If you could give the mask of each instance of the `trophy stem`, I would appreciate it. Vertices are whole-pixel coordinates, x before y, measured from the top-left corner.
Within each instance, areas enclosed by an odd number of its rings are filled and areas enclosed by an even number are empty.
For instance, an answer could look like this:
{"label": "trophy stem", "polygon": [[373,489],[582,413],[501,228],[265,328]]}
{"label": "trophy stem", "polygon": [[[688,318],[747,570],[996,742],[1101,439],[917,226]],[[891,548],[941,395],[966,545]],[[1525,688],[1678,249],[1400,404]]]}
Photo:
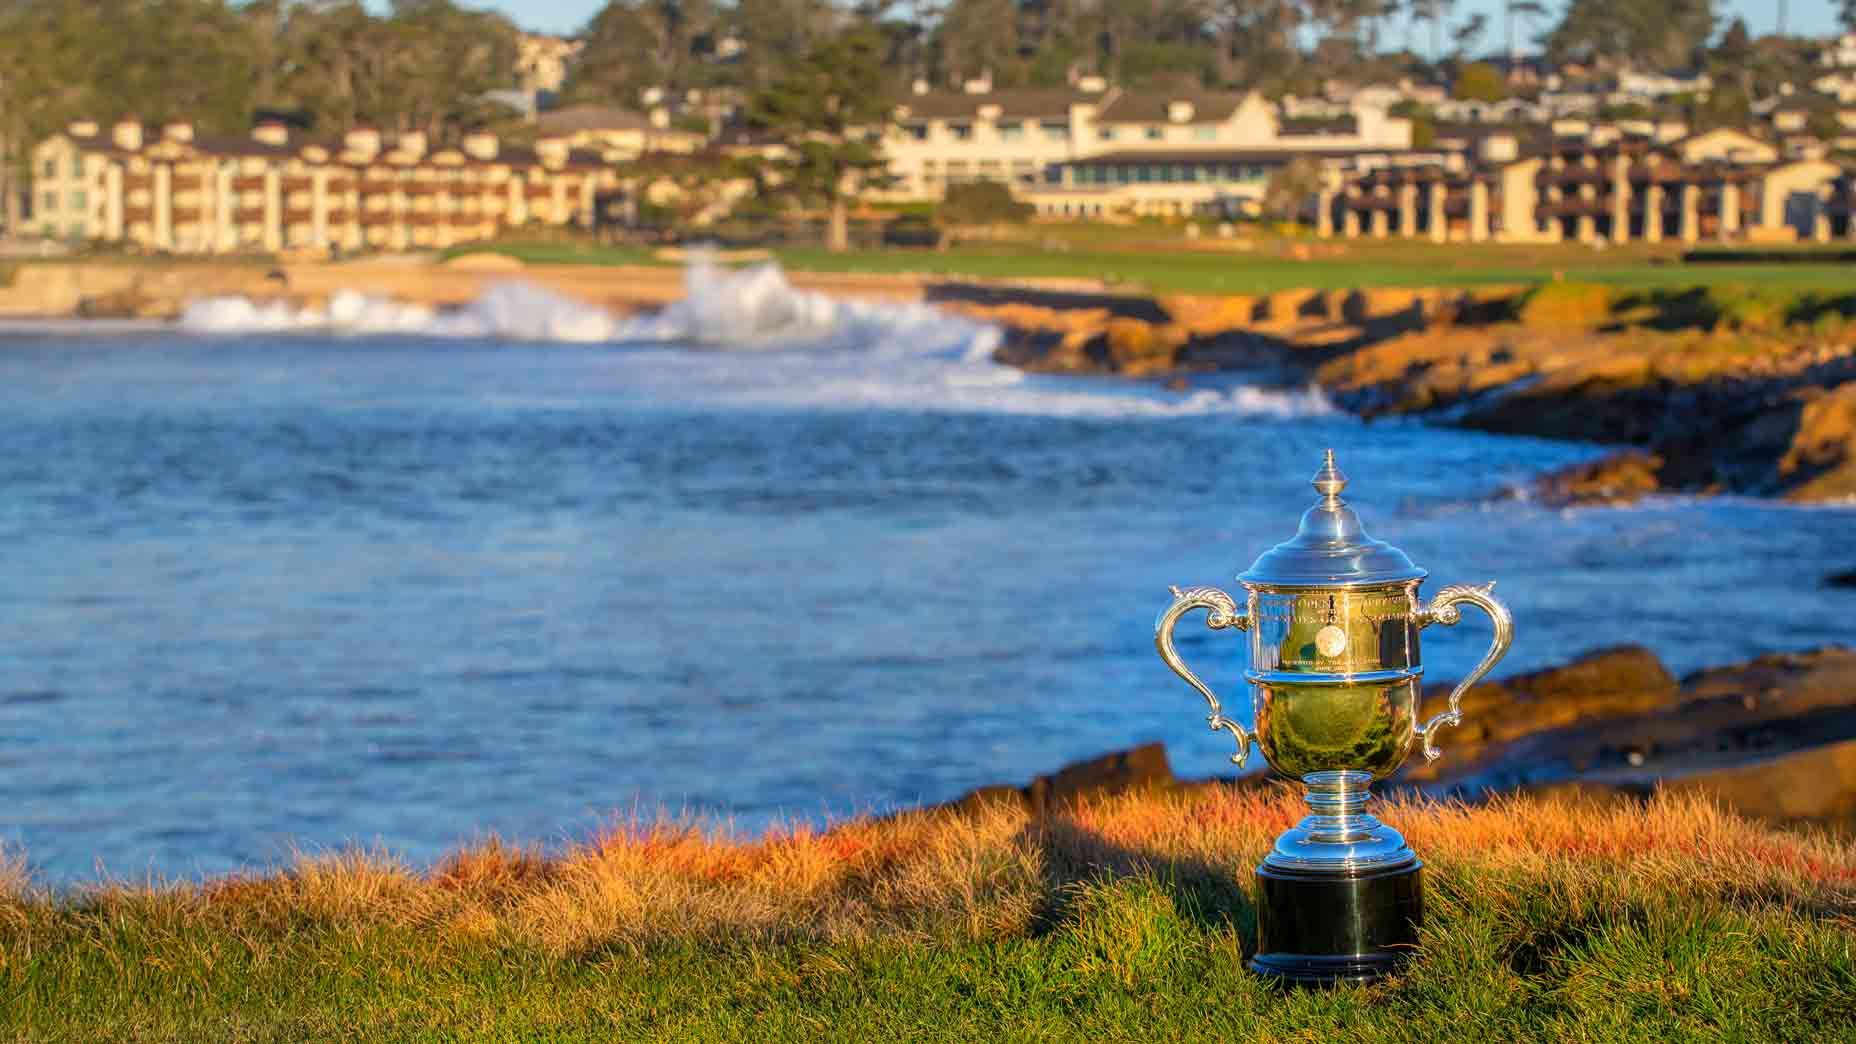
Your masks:
{"label": "trophy stem", "polygon": [[1356,770],[1339,770],[1310,773],[1303,777],[1306,802],[1314,813],[1299,825],[1308,832],[1309,841],[1328,843],[1347,843],[1361,840],[1382,824],[1363,811],[1371,796],[1370,789],[1372,778],[1370,773]]}

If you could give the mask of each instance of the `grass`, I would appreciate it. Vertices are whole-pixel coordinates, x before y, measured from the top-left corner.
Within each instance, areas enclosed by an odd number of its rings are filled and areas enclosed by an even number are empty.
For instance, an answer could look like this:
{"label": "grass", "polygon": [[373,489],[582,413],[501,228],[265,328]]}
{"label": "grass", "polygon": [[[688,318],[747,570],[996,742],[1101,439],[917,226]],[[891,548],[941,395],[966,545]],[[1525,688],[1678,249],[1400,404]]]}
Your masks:
{"label": "grass", "polygon": [[1277,794],[1211,789],[1095,801],[1049,821],[1006,806],[730,841],[683,824],[630,825],[554,859],[487,843],[417,874],[376,853],[310,857],[269,875],[179,885],[101,885],[55,897],[32,891],[15,866],[0,905],[0,1039],[64,1040],[846,1040],[1554,1040],[1847,1039],[1856,1017],[1856,848],[1746,823],[1698,801],[1660,798],[1646,809],[1556,805],[1520,799],[1483,809],[1395,804],[1384,811],[1428,861],[1425,951],[1402,978],[1368,989],[1279,994],[1240,968],[1254,926],[1248,872],[1300,805]]}
{"label": "grass", "polygon": [[[772,252],[784,267],[796,271],[906,274],[983,279],[1098,279],[1127,290],[1160,293],[1260,294],[1293,289],[1514,285],[1558,278],[1637,290],[1732,282],[1800,289],[1847,289],[1852,281],[1847,263],[1831,262],[1682,264],[1680,248],[1637,244],[1600,250],[1576,244],[1526,246],[1380,241],[1323,242],[1258,232],[1250,250],[1223,249],[1213,237],[1190,244],[1178,230],[1154,226],[1036,225],[1010,241],[962,244],[943,251],[865,248],[837,255],[818,247],[781,247]],[[512,241],[455,248],[450,254],[489,250],[538,264],[677,264],[655,260],[648,248],[554,240]]]}

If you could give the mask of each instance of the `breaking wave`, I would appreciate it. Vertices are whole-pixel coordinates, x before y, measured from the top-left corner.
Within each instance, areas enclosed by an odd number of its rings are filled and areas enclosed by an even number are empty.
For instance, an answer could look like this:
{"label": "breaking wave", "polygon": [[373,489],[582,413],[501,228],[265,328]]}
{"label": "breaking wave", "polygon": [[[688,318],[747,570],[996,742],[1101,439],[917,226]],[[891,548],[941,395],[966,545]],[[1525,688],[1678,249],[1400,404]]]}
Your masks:
{"label": "breaking wave", "polygon": [[231,296],[193,302],[180,317],[181,328],[202,334],[321,333],[708,349],[657,361],[676,393],[764,404],[970,410],[1087,416],[1234,414],[1267,417],[1317,416],[1336,412],[1318,388],[1278,389],[1241,383],[1174,391],[1148,383],[1030,375],[993,361],[1002,333],[990,325],[946,314],[926,304],[847,302],[795,288],[773,262],[731,271],[701,258],[685,269],[686,296],[652,315],[626,319],[527,282],[498,282],[466,306],[445,310],[349,291],[338,292],[322,307],[295,307]]}

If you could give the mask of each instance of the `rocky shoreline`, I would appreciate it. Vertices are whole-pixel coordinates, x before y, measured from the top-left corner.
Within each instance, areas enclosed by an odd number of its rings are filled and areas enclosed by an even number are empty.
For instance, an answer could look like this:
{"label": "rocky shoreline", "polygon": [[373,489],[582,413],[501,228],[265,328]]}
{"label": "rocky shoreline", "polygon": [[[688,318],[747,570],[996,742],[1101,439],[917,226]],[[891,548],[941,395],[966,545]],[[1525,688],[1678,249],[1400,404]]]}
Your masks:
{"label": "rocky shoreline", "polygon": [[1622,298],[1600,287],[1548,284],[1540,288],[1294,292],[1258,297],[1140,299],[1031,294],[952,297],[943,306],[1002,325],[1009,333],[998,359],[1034,372],[1087,373],[1186,381],[1194,374],[1218,370],[1274,371],[1284,383],[1314,383],[1339,406],[1368,419],[1400,415],[1501,433],[1586,441],[1620,448],[1597,462],[1543,478],[1534,493],[1555,505],[1626,502],[1652,492],[1773,496],[1803,503],[1856,500],[1856,297],[1736,298],[1705,289]]}
{"label": "rocky shoreline", "polygon": [[[1476,686],[1464,698],[1464,724],[1440,738],[1445,757],[1431,764],[1415,756],[1378,789],[1385,793],[1405,792],[1478,803],[1521,792],[1602,802],[1645,801],[1658,789],[1705,794],[1744,816],[1783,825],[1809,825],[1856,835],[1856,648],[1767,655],[1739,665],[1707,669],[1678,680],[1646,648],[1625,646],[1595,652],[1562,666]],[[962,809],[993,801],[1019,801],[1035,814],[1050,813],[1075,800],[1134,789],[1171,789],[1207,786],[1290,786],[1269,772],[1212,779],[1176,777],[1163,745],[1152,743],[1073,764],[1021,786],[984,786],[943,807]],[[1448,685],[1428,686],[1425,707],[1446,698]]]}

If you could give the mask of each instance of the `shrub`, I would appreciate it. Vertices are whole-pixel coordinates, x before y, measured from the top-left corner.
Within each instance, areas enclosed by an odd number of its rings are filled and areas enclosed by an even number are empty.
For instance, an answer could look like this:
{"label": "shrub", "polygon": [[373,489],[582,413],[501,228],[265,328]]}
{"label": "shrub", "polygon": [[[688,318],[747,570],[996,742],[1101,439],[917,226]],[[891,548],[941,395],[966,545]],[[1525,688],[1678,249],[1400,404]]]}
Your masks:
{"label": "shrub", "polygon": [[1526,294],[1518,313],[1521,323],[1531,326],[1594,326],[1610,318],[1615,300],[1613,290],[1606,286],[1587,283],[1555,281],[1537,286]]}
{"label": "shrub", "polygon": [[1488,102],[1498,102],[1508,97],[1507,85],[1500,71],[1487,63],[1474,62],[1465,65],[1458,74],[1452,89],[1453,96],[1458,99]]}
{"label": "shrub", "polygon": [[883,228],[882,241],[886,246],[935,247],[941,242],[941,231],[932,219],[924,215],[910,213],[900,216],[886,223]]}
{"label": "shrub", "polygon": [[939,214],[947,223],[977,225],[1007,223],[1019,224],[1028,221],[1035,209],[1032,205],[1018,201],[1012,195],[1008,186],[998,182],[984,180],[948,186]]}
{"label": "shrub", "polygon": [[1739,284],[1720,284],[1708,288],[1706,297],[1707,305],[1715,324],[1739,330],[1774,330],[1785,326],[1792,310],[1799,302],[1796,294]]}

